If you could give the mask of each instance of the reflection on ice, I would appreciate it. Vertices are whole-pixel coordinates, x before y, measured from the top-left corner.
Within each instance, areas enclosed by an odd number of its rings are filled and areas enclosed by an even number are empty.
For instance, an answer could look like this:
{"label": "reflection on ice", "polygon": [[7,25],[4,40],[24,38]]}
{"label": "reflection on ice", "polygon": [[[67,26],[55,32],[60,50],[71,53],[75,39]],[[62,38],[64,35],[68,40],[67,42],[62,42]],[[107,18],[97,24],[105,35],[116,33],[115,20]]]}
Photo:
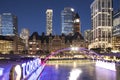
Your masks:
{"label": "reflection on ice", "polygon": [[0,68],[0,76],[4,75],[3,74],[3,72],[4,68]]}
{"label": "reflection on ice", "polygon": [[59,67],[59,65],[57,64],[55,64],[55,69],[58,69]]}
{"label": "reflection on ice", "polygon": [[73,67],[76,68],[77,66],[76,62],[73,62]]}
{"label": "reflection on ice", "polygon": [[99,67],[96,67],[96,71],[95,69],[96,73],[96,80],[117,80],[116,77],[116,72],[114,71],[103,68]]}
{"label": "reflection on ice", "polygon": [[[62,61],[49,61],[40,77],[38,80],[120,80],[120,75],[119,77],[120,72],[118,74],[118,70],[117,68],[117,72],[102,68],[95,66],[95,63],[90,61],[80,60],[75,60],[77,61],[73,60],[74,61],[70,60],[66,60]],[[120,67],[119,70],[120,71]]]}
{"label": "reflection on ice", "polygon": [[81,69],[72,69],[72,71],[70,73],[69,80],[77,80],[81,73],[82,73]]}

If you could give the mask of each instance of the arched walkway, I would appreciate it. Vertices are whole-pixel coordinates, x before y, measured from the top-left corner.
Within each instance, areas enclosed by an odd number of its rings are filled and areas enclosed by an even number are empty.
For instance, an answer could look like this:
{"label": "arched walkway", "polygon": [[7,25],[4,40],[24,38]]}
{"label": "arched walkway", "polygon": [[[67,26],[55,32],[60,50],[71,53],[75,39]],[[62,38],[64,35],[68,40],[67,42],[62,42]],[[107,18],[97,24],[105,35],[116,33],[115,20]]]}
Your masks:
{"label": "arched walkway", "polygon": [[85,49],[87,48],[77,47],[67,47],[69,48],[65,48],[55,51],[56,52],[51,52],[51,54],[45,58],[44,62],[46,62],[51,56],[55,56],[54,55],[64,51],[69,51],[73,50],[82,52],[82,53],[92,59],[101,58],[101,56],[93,51],[91,50]]}

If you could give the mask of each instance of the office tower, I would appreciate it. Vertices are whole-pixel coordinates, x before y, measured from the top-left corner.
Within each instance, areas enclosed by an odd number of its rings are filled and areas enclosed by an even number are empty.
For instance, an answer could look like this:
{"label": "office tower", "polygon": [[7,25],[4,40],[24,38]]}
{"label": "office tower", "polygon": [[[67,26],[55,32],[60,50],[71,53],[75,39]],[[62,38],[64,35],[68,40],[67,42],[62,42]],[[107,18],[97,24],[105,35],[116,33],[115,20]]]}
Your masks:
{"label": "office tower", "polygon": [[92,42],[93,48],[107,48],[112,46],[111,44],[112,30],[112,24],[113,26],[112,21],[112,16],[113,8],[113,4],[112,0],[94,0],[94,1],[91,5],[91,16],[92,24],[93,36],[93,40]]}
{"label": "office tower", "polygon": [[28,50],[28,41],[30,34],[29,30],[25,28],[24,27],[21,31],[20,36],[24,41],[25,45],[25,49]]}
{"label": "office tower", "polygon": [[81,33],[80,30],[81,32],[80,27],[80,18],[78,13],[76,13],[74,17],[74,24],[73,28],[74,32],[73,30],[74,33],[78,32]]}
{"label": "office tower", "polygon": [[46,34],[48,35],[52,34],[52,23],[53,11],[52,9],[47,9],[46,14]]}
{"label": "office tower", "polygon": [[17,17],[14,15],[10,13],[3,13],[0,17],[1,18],[0,21],[0,35],[7,36],[11,36],[18,35],[18,30],[17,21]]}
{"label": "office tower", "polygon": [[114,14],[113,17],[113,36],[120,36],[120,10]]}
{"label": "office tower", "polygon": [[74,22],[74,17],[75,13],[73,8],[67,7],[66,8],[65,7],[63,11],[62,9],[61,16],[61,22],[62,26],[61,24],[62,28],[62,32],[60,33],[66,34],[64,35],[73,34],[73,30]]}
{"label": "office tower", "polygon": [[113,19],[113,31],[112,44],[114,52],[116,51],[117,53],[117,51],[120,52],[120,10],[118,10],[115,14],[114,12]]}

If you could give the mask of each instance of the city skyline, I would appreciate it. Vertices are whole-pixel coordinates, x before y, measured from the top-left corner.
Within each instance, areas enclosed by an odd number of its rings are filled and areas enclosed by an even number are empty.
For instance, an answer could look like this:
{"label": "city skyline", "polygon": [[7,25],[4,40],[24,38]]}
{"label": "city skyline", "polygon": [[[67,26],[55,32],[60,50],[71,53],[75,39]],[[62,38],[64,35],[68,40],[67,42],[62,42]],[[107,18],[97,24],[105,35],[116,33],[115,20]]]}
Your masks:
{"label": "city skyline", "polygon": [[[23,0],[18,1],[14,0],[9,1],[7,0],[1,0],[0,3],[0,14],[8,12],[9,13],[11,13],[17,16],[18,18],[18,30],[20,34],[22,28],[28,28],[30,30],[30,34],[32,34],[34,32],[38,32],[40,35],[42,32],[46,32],[46,14],[45,14],[47,9],[53,9],[54,13],[53,11],[53,34],[61,34],[61,14],[60,16],[62,9],[63,11],[64,7],[71,7],[75,9],[75,13],[76,12],[79,14],[81,23],[81,29],[82,33],[87,29],[91,29],[91,14],[90,7],[91,3],[95,0],[91,0],[85,1],[86,0],[81,1],[77,0],[76,1],[70,0],[65,0],[67,1],[61,0],[60,1],[54,0],[51,1],[47,0],[42,1],[36,0],[31,0],[27,1]],[[113,3],[116,4],[118,3]]]}

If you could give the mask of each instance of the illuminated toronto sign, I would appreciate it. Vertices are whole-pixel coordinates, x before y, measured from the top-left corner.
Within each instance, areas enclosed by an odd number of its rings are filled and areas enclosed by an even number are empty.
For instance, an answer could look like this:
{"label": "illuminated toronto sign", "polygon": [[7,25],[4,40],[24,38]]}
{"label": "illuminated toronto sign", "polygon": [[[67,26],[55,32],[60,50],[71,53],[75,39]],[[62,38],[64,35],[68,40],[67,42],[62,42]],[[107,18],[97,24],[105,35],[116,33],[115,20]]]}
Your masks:
{"label": "illuminated toronto sign", "polygon": [[40,67],[41,61],[40,59],[36,59],[32,61],[28,61],[27,63],[24,63],[21,65],[22,69],[22,73],[23,79],[27,77],[35,70],[39,67]]}
{"label": "illuminated toronto sign", "polygon": [[[31,60],[27,62],[23,63],[20,65],[16,65],[11,68],[10,74],[9,78],[12,80],[21,80],[22,79],[23,80],[31,76],[33,74],[31,73],[35,73],[33,72],[38,69],[41,65],[40,66],[41,62],[41,59],[37,58],[38,59]],[[37,77],[38,77],[38,76],[37,75]]]}

